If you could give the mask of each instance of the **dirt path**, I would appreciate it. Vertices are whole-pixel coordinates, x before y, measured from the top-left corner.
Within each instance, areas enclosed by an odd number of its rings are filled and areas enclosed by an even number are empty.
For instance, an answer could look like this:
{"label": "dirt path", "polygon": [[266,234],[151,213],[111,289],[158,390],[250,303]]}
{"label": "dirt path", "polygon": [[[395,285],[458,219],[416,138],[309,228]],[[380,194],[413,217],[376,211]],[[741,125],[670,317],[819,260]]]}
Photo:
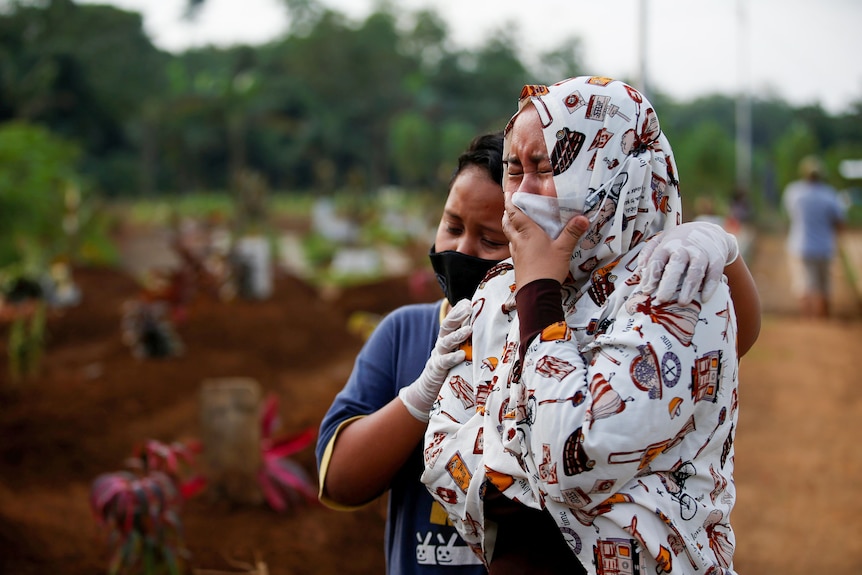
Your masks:
{"label": "dirt path", "polygon": [[[797,304],[790,289],[790,280],[786,261],[785,236],[780,234],[766,234],[760,233],[754,243],[754,248],[748,262],[760,292],[764,314],[795,315],[797,310]],[[848,279],[848,275],[840,259],[836,259],[832,268],[832,278],[833,296],[832,301],[834,317],[846,320],[862,320],[862,302],[858,299],[862,293],[862,230],[852,230],[845,233],[840,242],[846,262],[854,271],[855,289]]]}
{"label": "dirt path", "polygon": [[[862,347],[862,323],[854,296],[838,265],[835,270],[835,319],[824,322],[803,321],[795,317],[795,302],[787,289],[782,236],[760,236],[751,266],[761,293],[765,311],[761,335],[755,347],[740,362],[740,418],[736,444],[736,484],[739,496],[732,518],[737,537],[736,567],[740,574],[781,573],[785,575],[824,573],[835,575],[855,575],[862,572],[862,501],[856,496],[862,476],[862,448],[857,440],[862,427],[862,385],[858,360]],[[847,244],[858,259],[862,236],[856,233]],[[854,259],[856,270],[862,271],[862,261]]]}

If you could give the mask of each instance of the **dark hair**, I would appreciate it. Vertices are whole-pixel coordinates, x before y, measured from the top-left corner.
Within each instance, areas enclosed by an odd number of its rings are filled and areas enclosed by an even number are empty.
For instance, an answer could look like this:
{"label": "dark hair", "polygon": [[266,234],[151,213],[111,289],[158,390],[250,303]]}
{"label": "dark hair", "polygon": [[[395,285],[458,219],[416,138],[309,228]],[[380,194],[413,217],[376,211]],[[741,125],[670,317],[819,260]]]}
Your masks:
{"label": "dark hair", "polygon": [[477,136],[473,139],[468,147],[458,158],[458,165],[449,181],[450,190],[455,179],[467,168],[473,166],[480,167],[486,171],[492,180],[502,185],[503,167],[502,157],[503,149],[503,132],[495,132]]}

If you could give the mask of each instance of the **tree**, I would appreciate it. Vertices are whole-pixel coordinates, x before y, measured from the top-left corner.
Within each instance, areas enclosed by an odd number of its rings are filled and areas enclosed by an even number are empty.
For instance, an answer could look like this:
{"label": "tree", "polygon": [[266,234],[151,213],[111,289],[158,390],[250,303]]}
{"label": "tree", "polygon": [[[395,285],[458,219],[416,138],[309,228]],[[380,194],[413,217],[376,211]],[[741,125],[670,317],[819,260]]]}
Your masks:
{"label": "tree", "polygon": [[0,126],[0,269],[14,264],[35,267],[28,272],[41,272],[48,261],[66,250],[67,238],[62,225],[67,192],[79,185],[76,163],[81,152],[73,143],[53,135],[44,128],[22,122],[10,122]]}
{"label": "tree", "polygon": [[539,72],[536,77],[545,78],[545,83],[558,81],[583,74],[583,49],[581,39],[573,36],[564,40],[554,48],[541,54],[536,66]]}
{"label": "tree", "polygon": [[734,141],[726,132],[724,127],[713,121],[706,121],[698,124],[690,130],[674,136],[672,142],[678,168],[684,199],[689,206],[696,197],[703,195],[709,196],[719,205],[727,203],[734,189],[734,164],[735,160]]}
{"label": "tree", "polygon": [[799,178],[798,165],[800,160],[808,154],[823,154],[815,135],[805,122],[795,122],[778,140],[774,146],[774,157],[778,188],[782,190],[790,182]]}
{"label": "tree", "polygon": [[145,105],[160,96],[166,56],[155,49],[143,32],[141,15],[107,6],[75,4],[69,0],[51,0],[37,5],[14,4],[0,16],[0,121],[19,120],[45,125],[53,132],[80,142],[85,154],[82,158],[82,170],[93,177],[97,185],[109,191],[126,190],[137,187],[138,156],[133,128],[140,119]]}
{"label": "tree", "polygon": [[389,138],[391,155],[395,172],[404,185],[411,186],[432,184],[434,180],[435,156],[436,140],[433,126],[420,113],[407,111],[402,114],[393,121]]}

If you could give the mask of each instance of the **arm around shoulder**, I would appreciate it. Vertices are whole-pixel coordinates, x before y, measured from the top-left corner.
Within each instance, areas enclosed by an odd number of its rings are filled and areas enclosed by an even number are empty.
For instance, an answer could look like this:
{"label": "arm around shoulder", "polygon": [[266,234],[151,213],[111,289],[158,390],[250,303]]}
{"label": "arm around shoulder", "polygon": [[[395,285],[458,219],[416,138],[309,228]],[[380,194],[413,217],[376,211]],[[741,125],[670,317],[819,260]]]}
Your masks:
{"label": "arm around shoulder", "polygon": [[758,291],[753,277],[743,258],[739,256],[723,270],[727,278],[736,313],[738,328],[737,345],[740,359],[752,347],[758,338],[761,326],[761,304]]}
{"label": "arm around shoulder", "polygon": [[364,505],[384,493],[395,475],[404,464],[423,437],[426,425],[411,415],[398,397],[371,415],[348,422],[334,437],[331,454],[321,478],[321,499],[347,507]]}

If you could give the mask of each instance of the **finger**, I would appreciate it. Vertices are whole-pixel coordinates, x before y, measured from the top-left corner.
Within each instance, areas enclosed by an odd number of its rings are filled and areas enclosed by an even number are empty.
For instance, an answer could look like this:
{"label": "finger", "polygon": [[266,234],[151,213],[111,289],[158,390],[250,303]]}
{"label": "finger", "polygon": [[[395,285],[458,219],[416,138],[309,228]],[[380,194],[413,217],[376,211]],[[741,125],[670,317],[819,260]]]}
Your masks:
{"label": "finger", "polygon": [[690,265],[687,270],[686,275],[680,288],[680,293],[677,299],[678,303],[682,305],[686,305],[692,301],[694,297],[701,289],[703,285],[703,275],[696,271],[692,271],[692,266]]}
{"label": "finger", "polygon": [[533,225],[539,226],[514,204],[510,204],[504,212],[504,216],[508,221],[511,230],[517,232],[523,230],[526,226]]}
{"label": "finger", "polygon": [[444,320],[443,325],[449,328],[449,331],[461,325],[465,319],[471,315],[472,308],[471,301],[465,298],[456,303],[456,305],[449,311]]}
{"label": "finger", "polygon": [[662,259],[654,259],[648,262],[642,272],[640,288],[642,292],[648,295],[654,292],[658,285],[661,278],[661,272],[664,267],[666,262],[666,258]]}
{"label": "finger", "polygon": [[694,245],[684,250],[688,253],[689,261],[682,284],[678,301],[682,304],[686,304],[690,303],[696,294],[700,292],[708,275],[717,269],[721,269],[723,260],[720,257],[716,260],[710,261],[710,254],[700,249],[698,249]]}
{"label": "finger", "polygon": [[711,267],[705,279],[701,297],[701,302],[707,302],[715,293],[720,283],[723,270],[719,270],[715,274]]}
{"label": "finger", "polygon": [[688,266],[688,261],[686,257],[679,255],[679,253],[674,253],[662,270],[660,279],[654,295],[655,300],[659,303],[670,301],[678,289],[680,280],[684,275]]}
{"label": "finger", "polygon": [[654,253],[656,248],[659,244],[658,236],[653,238],[646,243],[638,255],[637,262],[637,268],[640,269],[644,268]]}
{"label": "finger", "polygon": [[503,212],[504,219],[508,219],[511,224],[511,219],[521,212],[520,208],[515,205],[512,200],[512,192],[505,192],[504,195],[504,214]]}
{"label": "finger", "polygon": [[456,329],[465,325],[469,325],[472,307],[470,300],[462,299],[449,312],[441,323],[438,333],[438,338],[441,338],[452,333]]}
{"label": "finger", "polygon": [[662,240],[664,237],[663,233],[655,236],[650,240],[644,246],[638,256],[637,272],[641,275],[640,290],[647,295],[651,294],[656,289],[661,278],[661,272],[668,261],[670,257],[671,253],[665,246]]}
{"label": "finger", "polygon": [[512,210],[505,210],[502,219],[502,227],[504,234],[509,242],[516,241],[531,225],[538,227],[528,216],[522,212],[516,206],[512,206]]}
{"label": "finger", "polygon": [[564,247],[571,248],[566,251],[572,252],[583,234],[589,229],[590,222],[584,215],[576,215],[569,220],[556,242],[562,242]]}
{"label": "finger", "polygon": [[505,193],[504,212],[504,223],[508,219],[509,231],[508,233],[504,225],[504,231],[509,238],[511,232],[517,234],[524,233],[531,234],[534,230],[541,230],[541,227],[519,208],[512,200],[513,193],[509,192]]}
{"label": "finger", "polygon": [[472,325],[467,325],[453,332],[438,339],[438,343],[437,348],[440,353],[446,353],[451,351],[456,348],[465,341],[472,335]]}
{"label": "finger", "polygon": [[459,349],[457,349],[440,357],[439,367],[443,370],[447,371],[462,362],[466,359],[466,351]]}

